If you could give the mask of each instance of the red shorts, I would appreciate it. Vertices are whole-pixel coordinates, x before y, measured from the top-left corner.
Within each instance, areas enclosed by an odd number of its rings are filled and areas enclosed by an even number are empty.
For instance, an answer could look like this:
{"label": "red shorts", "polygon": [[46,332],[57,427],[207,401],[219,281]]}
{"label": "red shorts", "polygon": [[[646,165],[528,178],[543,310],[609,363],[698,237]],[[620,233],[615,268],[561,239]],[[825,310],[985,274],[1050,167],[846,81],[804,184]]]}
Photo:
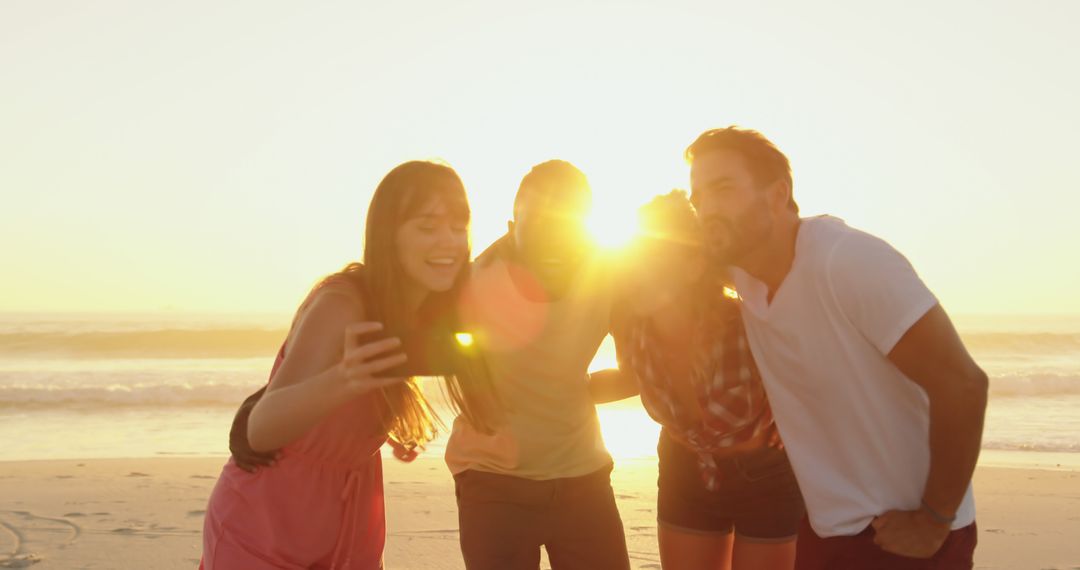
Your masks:
{"label": "red shorts", "polygon": [[807,519],[803,519],[797,543],[796,570],[967,570],[973,569],[973,556],[977,541],[977,531],[975,523],[951,532],[940,550],[931,559],[918,559],[887,553],[874,543],[874,529],[869,527],[857,535],[820,538],[812,529]]}

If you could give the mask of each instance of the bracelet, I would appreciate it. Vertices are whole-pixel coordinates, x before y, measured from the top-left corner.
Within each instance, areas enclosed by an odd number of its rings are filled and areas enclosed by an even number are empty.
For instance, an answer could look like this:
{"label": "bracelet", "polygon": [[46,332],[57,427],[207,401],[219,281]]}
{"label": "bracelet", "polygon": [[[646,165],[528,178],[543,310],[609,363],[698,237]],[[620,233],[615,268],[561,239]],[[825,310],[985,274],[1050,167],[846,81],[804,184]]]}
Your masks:
{"label": "bracelet", "polygon": [[950,525],[956,520],[956,515],[948,517],[941,514],[928,505],[924,498],[921,502],[922,508],[936,521],[941,524]]}

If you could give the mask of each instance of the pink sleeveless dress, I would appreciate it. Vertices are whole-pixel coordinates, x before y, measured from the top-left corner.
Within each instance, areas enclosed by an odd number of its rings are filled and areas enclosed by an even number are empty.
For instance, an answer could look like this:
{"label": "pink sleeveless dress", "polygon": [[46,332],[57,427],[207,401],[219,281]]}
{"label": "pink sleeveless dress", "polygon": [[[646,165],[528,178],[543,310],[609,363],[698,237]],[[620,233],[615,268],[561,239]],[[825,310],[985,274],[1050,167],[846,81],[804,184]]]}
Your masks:
{"label": "pink sleeveless dress", "polygon": [[[202,570],[321,569],[346,570],[373,570],[382,568],[382,555],[385,542],[385,519],[381,457],[379,451],[388,437],[379,427],[378,393],[374,392],[342,405],[299,439],[285,447],[277,464],[249,473],[237,467],[230,457],[210,497],[204,523]],[[285,355],[283,346],[273,367],[275,372]]]}

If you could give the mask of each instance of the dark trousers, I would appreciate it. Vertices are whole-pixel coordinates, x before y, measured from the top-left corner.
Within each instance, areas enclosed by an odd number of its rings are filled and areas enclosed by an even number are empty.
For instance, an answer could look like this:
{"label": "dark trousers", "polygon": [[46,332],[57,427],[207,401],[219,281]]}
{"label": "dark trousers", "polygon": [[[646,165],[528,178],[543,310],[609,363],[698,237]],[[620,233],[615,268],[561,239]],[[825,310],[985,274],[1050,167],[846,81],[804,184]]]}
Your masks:
{"label": "dark trousers", "polygon": [[808,521],[804,518],[797,543],[796,570],[969,570],[973,568],[973,556],[977,541],[977,528],[974,524],[952,531],[939,551],[931,559],[915,559],[886,552],[874,543],[874,529],[869,527],[858,535],[822,538],[813,531]]}
{"label": "dark trousers", "polygon": [[623,528],[610,483],[611,466],[602,470],[580,477],[539,481],[472,470],[455,475],[462,552],[467,570],[538,570],[540,561],[540,547],[545,546],[553,570],[629,570],[629,563]]}

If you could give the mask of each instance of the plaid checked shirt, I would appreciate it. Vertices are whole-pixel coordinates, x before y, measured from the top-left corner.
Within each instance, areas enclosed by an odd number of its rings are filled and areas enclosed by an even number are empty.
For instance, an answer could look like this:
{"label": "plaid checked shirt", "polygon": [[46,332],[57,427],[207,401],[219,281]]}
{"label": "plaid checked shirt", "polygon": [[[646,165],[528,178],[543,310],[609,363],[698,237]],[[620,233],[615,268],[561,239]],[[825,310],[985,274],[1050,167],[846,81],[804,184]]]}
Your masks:
{"label": "plaid checked shirt", "polygon": [[[635,318],[629,323],[626,349],[619,353],[619,365],[636,373],[640,387],[642,401],[648,413],[677,439],[688,445],[697,453],[699,466],[706,488],[715,491],[720,486],[719,472],[714,454],[728,447],[751,440],[769,429],[774,421],[756,364],[753,358],[739,310],[738,300],[726,296],[719,288],[704,311],[699,312],[693,337],[691,378],[672,378],[665,363],[667,357],[655,335],[649,319]],[[680,403],[675,396],[675,382],[692,382],[701,410],[700,417]]]}

